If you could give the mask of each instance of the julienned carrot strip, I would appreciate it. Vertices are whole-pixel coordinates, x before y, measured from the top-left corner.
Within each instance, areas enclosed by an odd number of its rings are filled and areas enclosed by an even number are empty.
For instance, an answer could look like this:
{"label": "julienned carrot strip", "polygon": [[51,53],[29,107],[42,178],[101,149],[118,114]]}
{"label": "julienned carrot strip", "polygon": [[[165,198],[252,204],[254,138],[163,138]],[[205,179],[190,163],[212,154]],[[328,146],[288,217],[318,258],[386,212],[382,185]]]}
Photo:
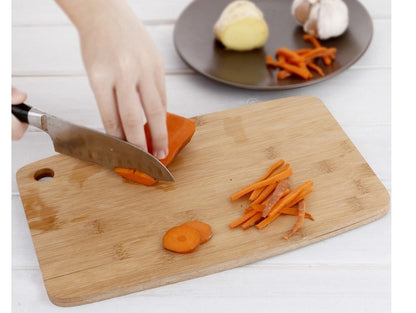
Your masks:
{"label": "julienned carrot strip", "polygon": [[[289,194],[291,190],[290,189],[286,189],[283,193],[281,197],[281,199],[288,195]],[[261,204],[262,205],[267,205],[267,203],[269,200],[269,198],[265,199]]]}
{"label": "julienned carrot strip", "polygon": [[289,166],[289,168],[282,172],[278,174],[276,174],[272,176],[271,177],[256,183],[248,185],[237,192],[230,197],[233,201],[250,192],[258,188],[269,185],[269,184],[280,181],[287,178],[293,174],[293,172],[291,168]]}
{"label": "julienned carrot strip", "polygon": [[[274,171],[278,169],[284,164],[284,160],[280,159],[269,167],[265,174],[256,180],[255,182],[261,181],[269,177]],[[264,189],[264,186],[263,188],[259,188],[253,191],[249,199],[250,201],[254,201],[260,194]]]}
{"label": "julienned carrot strip", "polygon": [[269,55],[266,55],[265,60],[266,65],[274,68],[277,68],[277,61],[273,59],[273,57]]}
{"label": "julienned carrot strip", "polygon": [[[251,193],[249,200],[254,202],[252,204],[261,203],[265,198],[266,200],[267,196],[274,190],[264,190],[269,186],[265,186],[265,187],[258,188]],[[279,168],[280,167],[270,167],[266,174],[262,176],[262,178],[255,181],[256,182],[266,179],[268,177],[274,172],[274,174],[278,174],[286,170],[290,167],[290,163],[286,163],[286,164]],[[259,197],[262,196],[263,198],[257,201],[258,196]],[[262,195],[263,190],[266,194]],[[274,183],[274,184],[276,188],[277,183]],[[274,163],[278,165],[278,162]],[[254,192],[258,192],[255,195]]]}
{"label": "julienned carrot strip", "polygon": [[293,51],[296,53],[301,56],[311,51],[313,49],[309,48],[302,48],[304,49],[300,49]]}
{"label": "julienned carrot strip", "polygon": [[277,72],[277,79],[279,80],[283,80],[291,76],[293,74],[286,70],[281,70]]}
{"label": "julienned carrot strip", "polygon": [[281,213],[282,212],[279,212],[273,216],[268,216],[258,223],[256,226],[258,229],[262,229],[266,226],[268,225],[276,219]]}
{"label": "julienned carrot strip", "polygon": [[317,48],[316,48],[311,51],[303,56],[304,58],[306,63],[310,62],[314,59],[320,57],[329,56],[336,53],[336,48],[331,48],[319,47]]}
{"label": "julienned carrot strip", "polygon": [[252,217],[241,225],[242,229],[246,230],[246,229],[250,228],[250,227],[255,225],[261,218],[262,220],[262,213],[260,212],[256,212]]}
{"label": "julienned carrot strip", "polygon": [[254,210],[247,212],[246,214],[230,223],[229,226],[230,228],[234,228],[240,225],[249,219],[258,212]]}
{"label": "julienned carrot strip", "polygon": [[282,62],[286,62],[286,57],[282,55],[278,55],[277,57],[277,61]]}
{"label": "julienned carrot strip", "polygon": [[286,60],[288,63],[292,63],[297,65],[303,62],[303,58],[300,56],[295,52],[285,47],[283,47],[281,48],[276,50],[276,52],[275,52],[277,56],[281,56],[280,55],[286,58]]}
{"label": "julienned carrot strip", "polygon": [[263,191],[266,187],[262,187],[252,191],[250,195],[249,200],[252,201],[256,200],[257,198]]}
{"label": "julienned carrot strip", "polygon": [[323,72],[322,68],[321,68],[317,65],[314,63],[310,62],[306,65],[309,67],[319,74],[319,75],[323,77],[324,76],[325,76],[324,72]]}
{"label": "julienned carrot strip", "polygon": [[249,205],[244,211],[244,215],[245,214],[253,210],[255,210],[257,212],[262,212],[265,206],[264,204],[253,204]]}
{"label": "julienned carrot strip", "polygon": [[[298,215],[298,208],[293,207],[289,208],[286,207],[281,210],[281,214],[296,216]],[[314,219],[312,215],[306,212],[305,213],[305,218],[307,218],[313,221],[314,221]]]}
{"label": "julienned carrot strip", "polygon": [[298,208],[298,217],[295,224],[294,224],[292,228],[284,237],[284,239],[288,240],[290,236],[291,236],[300,228],[303,223],[305,216],[305,200],[301,200],[299,203]]}
{"label": "julienned carrot strip", "polygon": [[278,183],[273,192],[263,211],[262,216],[266,217],[275,204],[280,200],[283,194],[286,190],[290,188],[290,187],[289,183],[287,179],[284,180]]}
{"label": "julienned carrot strip", "polygon": [[253,204],[257,204],[262,203],[263,199],[264,200],[271,194],[278,184],[277,182],[275,183],[273,183],[265,187],[261,194],[251,203]]}
{"label": "julienned carrot strip", "polygon": [[[303,193],[302,193],[290,203],[285,207],[284,207],[277,212],[274,216],[269,215],[263,220],[258,224],[255,226],[259,229],[261,229],[268,225],[272,222],[281,214],[285,214],[285,212],[290,212],[290,208],[298,202],[304,199],[305,196],[313,191],[310,189]],[[309,215],[310,219],[314,220],[312,216]],[[303,196],[302,198],[300,197]]]}
{"label": "julienned carrot strip", "polygon": [[296,205],[299,201],[303,200],[306,196],[313,192],[313,189],[309,189],[311,188],[307,189],[306,189],[303,191],[289,203],[286,207],[290,208]]}
{"label": "julienned carrot strip", "polygon": [[313,35],[309,34],[304,34],[303,37],[304,40],[309,41],[310,41],[315,48],[321,47],[321,45],[317,39]]}
{"label": "julienned carrot strip", "polygon": [[[303,37],[304,40],[310,41],[315,48],[323,47],[322,46],[320,43],[313,35],[309,34],[305,34]],[[330,57],[329,56],[325,56],[324,55],[323,60],[326,65],[330,65],[332,62]]]}
{"label": "julienned carrot strip", "polygon": [[313,181],[307,181],[299,186],[293,190],[285,197],[274,206],[268,215],[272,216],[276,214],[283,208],[286,206],[300,194],[305,190],[309,188],[313,185]]}
{"label": "julienned carrot strip", "polygon": [[257,182],[258,182],[263,180],[269,177],[274,171],[278,169],[283,165],[285,161],[283,159],[279,159],[279,160],[272,164],[268,169],[264,175],[254,181]]}
{"label": "julienned carrot strip", "polygon": [[306,69],[299,66],[298,66],[283,62],[276,62],[276,66],[284,69],[305,79],[311,78],[311,73]]}

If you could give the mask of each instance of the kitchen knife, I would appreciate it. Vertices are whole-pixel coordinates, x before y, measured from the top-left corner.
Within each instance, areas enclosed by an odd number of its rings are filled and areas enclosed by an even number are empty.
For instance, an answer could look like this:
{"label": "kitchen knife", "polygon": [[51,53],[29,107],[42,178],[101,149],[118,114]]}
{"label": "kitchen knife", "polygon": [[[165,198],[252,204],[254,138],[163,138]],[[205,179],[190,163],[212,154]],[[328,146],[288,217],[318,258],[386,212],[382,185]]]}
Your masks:
{"label": "kitchen knife", "polygon": [[116,167],[129,168],[133,168],[143,172],[158,180],[167,181],[173,181],[174,177],[169,171],[157,158],[133,144],[115,137],[84,127],[73,124],[43,112],[24,103],[16,105],[12,105],[12,112],[20,121],[36,127],[48,133],[52,140],[54,145],[55,151],[81,160],[93,162],[107,168],[113,169]]}

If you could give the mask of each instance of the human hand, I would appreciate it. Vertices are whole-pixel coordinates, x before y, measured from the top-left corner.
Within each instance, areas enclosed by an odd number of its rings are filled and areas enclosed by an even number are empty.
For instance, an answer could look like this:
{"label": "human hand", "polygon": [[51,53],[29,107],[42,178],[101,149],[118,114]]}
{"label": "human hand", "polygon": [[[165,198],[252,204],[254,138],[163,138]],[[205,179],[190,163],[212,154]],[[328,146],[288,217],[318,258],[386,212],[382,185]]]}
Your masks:
{"label": "human hand", "polygon": [[[27,129],[28,128],[28,124],[20,122],[12,113],[12,140],[19,140],[23,135]],[[13,86],[12,87],[12,105],[16,104],[20,104],[24,102],[26,100],[27,96],[28,95]]]}
{"label": "human hand", "polygon": [[155,46],[143,25],[125,1],[115,0],[98,1],[94,0],[57,0],[77,28],[79,33],[83,60],[88,76],[90,84],[95,95],[106,133],[122,138],[147,150],[146,140],[144,130],[144,120],[143,111],[149,125],[152,136],[153,154],[162,160],[168,153],[168,140],[166,122],[166,96],[163,63]]}

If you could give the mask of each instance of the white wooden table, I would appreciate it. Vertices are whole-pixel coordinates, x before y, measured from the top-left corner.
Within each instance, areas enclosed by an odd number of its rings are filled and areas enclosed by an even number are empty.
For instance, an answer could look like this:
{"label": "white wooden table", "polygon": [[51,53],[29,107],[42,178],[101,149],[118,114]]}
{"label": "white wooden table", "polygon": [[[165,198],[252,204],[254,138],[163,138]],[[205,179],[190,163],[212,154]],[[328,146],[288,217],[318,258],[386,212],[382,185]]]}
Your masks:
{"label": "white wooden table", "polygon": [[[375,222],[360,228],[298,250],[238,268],[204,277],[100,302],[71,308],[56,307],[47,297],[15,179],[13,177],[12,216],[12,252],[13,312],[45,313],[50,312],[161,312],[310,312],[349,312],[390,312],[390,214]],[[174,48],[172,36],[175,20],[191,0],[148,1],[144,0],[130,0],[131,5],[147,26],[163,57],[167,72],[166,78],[169,111],[186,116],[193,116],[271,99],[299,95],[311,95],[320,97],[389,191],[391,185],[390,166],[390,85],[391,73],[390,50],[390,31],[391,25],[390,0],[361,0],[373,17],[374,35],[370,48],[358,62],[344,73],[317,85],[288,91],[262,92],[238,89],[218,84],[196,74],[181,61]],[[29,94],[28,103],[73,122],[102,130],[101,120],[82,64],[76,30],[54,1],[13,0],[12,51],[13,84]],[[22,140],[12,144],[12,177],[21,166],[55,154],[48,136],[31,127]]]}

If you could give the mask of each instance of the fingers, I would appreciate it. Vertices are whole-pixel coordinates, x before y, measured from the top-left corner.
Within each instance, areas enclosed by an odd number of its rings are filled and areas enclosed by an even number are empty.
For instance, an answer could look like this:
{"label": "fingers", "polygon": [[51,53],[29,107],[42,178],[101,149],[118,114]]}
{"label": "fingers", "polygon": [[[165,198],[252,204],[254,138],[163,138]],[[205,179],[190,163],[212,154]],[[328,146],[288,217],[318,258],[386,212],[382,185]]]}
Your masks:
{"label": "fingers", "polygon": [[97,74],[90,74],[91,87],[92,87],[98,106],[101,117],[105,131],[109,134],[123,139],[125,138],[121,123],[116,101],[116,96],[115,92],[114,87],[111,81],[106,80]]}
{"label": "fingers", "polygon": [[164,159],[168,154],[168,135],[166,123],[166,97],[164,87],[164,81],[159,79],[154,81],[150,79],[142,82],[139,88],[140,96],[142,100],[144,110],[149,126],[151,134],[153,153],[158,159]]}
{"label": "fingers", "polygon": [[[27,129],[29,125],[25,123],[21,123],[13,114],[12,116],[12,140],[19,140],[23,135]],[[25,100],[26,102],[27,94],[23,92],[12,86],[12,104],[18,104],[23,103]]]}
{"label": "fingers", "polygon": [[22,138],[24,134],[28,127],[28,124],[24,123],[21,123],[16,117],[12,115],[12,140],[18,140]]}
{"label": "fingers", "polygon": [[144,123],[142,113],[142,108],[141,101],[136,88],[136,85],[123,80],[116,84],[116,93],[119,113],[122,126],[127,141],[139,146],[147,152],[147,146],[144,128]]}

